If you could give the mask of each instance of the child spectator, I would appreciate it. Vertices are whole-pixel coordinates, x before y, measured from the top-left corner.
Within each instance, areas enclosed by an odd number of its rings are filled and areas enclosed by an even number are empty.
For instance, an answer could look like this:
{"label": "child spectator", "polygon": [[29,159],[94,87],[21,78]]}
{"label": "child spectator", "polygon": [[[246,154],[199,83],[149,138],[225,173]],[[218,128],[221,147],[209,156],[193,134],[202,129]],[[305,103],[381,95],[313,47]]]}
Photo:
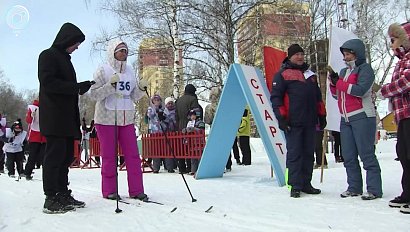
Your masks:
{"label": "child spectator", "polygon": [[[188,112],[188,118],[189,120],[186,127],[182,131],[183,133],[187,133],[192,132],[198,130],[203,130],[205,129],[205,125],[204,121],[202,121],[200,116],[201,114],[201,109],[197,108],[193,109]],[[196,172],[199,164],[199,159],[191,159],[191,172],[188,174],[193,175],[195,175]]]}
{"label": "child spectator", "polygon": [[[177,131],[176,118],[175,102],[173,98],[168,96],[165,100],[165,108],[163,114],[163,116],[160,115],[160,119],[162,122],[164,132],[173,132]],[[173,158],[166,158],[165,161],[165,170],[166,168],[169,173],[175,173],[174,169],[176,168],[176,160]]]}
{"label": "child spectator", "polygon": [[[147,116],[149,120],[149,126],[148,130],[150,134],[153,133],[158,133],[163,132],[160,124],[161,122],[160,117],[163,121],[164,117],[164,110],[162,104],[162,98],[157,94],[156,94],[151,97],[151,106],[148,107],[147,112]],[[161,165],[162,159],[160,158],[153,158],[153,173],[159,173],[159,170]]]}
{"label": "child spectator", "polygon": [[27,132],[23,130],[22,126],[21,119],[14,122],[11,128],[7,128],[5,135],[3,138],[5,143],[3,147],[3,151],[4,151],[7,157],[6,165],[8,170],[8,176],[15,178],[15,163],[16,165],[17,171],[20,177],[24,176],[23,171],[23,159],[24,155],[23,151],[23,147],[26,142],[26,138]]}

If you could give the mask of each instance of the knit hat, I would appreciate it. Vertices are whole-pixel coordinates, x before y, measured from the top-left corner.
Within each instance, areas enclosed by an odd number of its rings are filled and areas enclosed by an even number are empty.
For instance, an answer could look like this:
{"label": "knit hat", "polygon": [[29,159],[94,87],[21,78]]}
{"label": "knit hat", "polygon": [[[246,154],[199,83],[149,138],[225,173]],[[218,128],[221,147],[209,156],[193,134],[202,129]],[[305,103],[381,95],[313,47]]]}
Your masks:
{"label": "knit hat", "polygon": [[410,48],[410,22],[407,22],[402,24],[394,23],[393,24],[389,26],[388,33],[390,37],[394,37],[398,39],[400,41],[400,45],[401,45],[407,50],[409,50]]}
{"label": "knit hat", "polygon": [[304,53],[304,51],[302,47],[298,44],[294,44],[290,45],[287,51],[288,55],[287,57],[290,58],[297,53],[301,52]]}
{"label": "knit hat", "polygon": [[115,49],[114,52],[115,53],[121,50],[125,50],[128,51],[128,48],[125,42],[120,43]]}
{"label": "knit hat", "polygon": [[184,92],[187,93],[191,94],[195,94],[196,90],[196,88],[191,84],[187,84],[185,87],[185,88]]}
{"label": "knit hat", "polygon": [[166,106],[169,102],[174,102],[175,101],[174,98],[170,97],[168,97],[164,100],[166,101],[164,102]]}
{"label": "knit hat", "polygon": [[17,131],[19,132],[23,130],[21,119],[17,119],[12,125],[11,127],[12,131]]}
{"label": "knit hat", "polygon": [[162,98],[159,96],[161,95],[155,94],[151,97],[151,101],[153,104],[154,102],[153,103],[154,100],[155,99],[156,99],[160,101],[162,101]]}

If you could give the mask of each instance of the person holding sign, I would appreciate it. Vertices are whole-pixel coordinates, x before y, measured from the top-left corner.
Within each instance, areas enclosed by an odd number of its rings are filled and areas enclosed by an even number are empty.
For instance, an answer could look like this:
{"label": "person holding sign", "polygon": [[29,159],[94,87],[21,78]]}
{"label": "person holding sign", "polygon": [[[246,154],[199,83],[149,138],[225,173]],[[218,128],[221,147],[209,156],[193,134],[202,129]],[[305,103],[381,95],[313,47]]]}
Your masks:
{"label": "person holding sign", "polygon": [[309,66],[304,60],[304,50],[297,44],[292,44],[288,49],[288,55],[283,62],[281,69],[275,74],[272,86],[271,97],[272,107],[280,128],[285,133],[287,152],[286,161],[286,165],[288,169],[288,184],[292,186],[290,196],[294,198],[299,198],[302,192],[309,194],[320,194],[321,190],[313,187],[311,183],[313,168],[315,142],[316,124],[319,122],[321,130],[326,126],[326,113],[320,90],[318,86],[316,74],[309,70]]}
{"label": "person holding sign", "polygon": [[[359,39],[349,39],[340,47],[346,67],[340,70],[339,74],[332,71],[330,73],[330,88],[332,95],[336,97],[338,101],[339,110],[341,114],[341,122],[340,127],[341,145],[343,152],[344,165],[346,169],[348,189],[339,195],[343,198],[362,196],[362,200],[372,200],[377,198],[381,198],[383,194],[382,189],[381,170],[375,152],[374,145],[376,130],[376,116],[374,103],[371,97],[372,86],[374,82],[375,78],[374,72],[370,64],[366,63],[366,57],[365,44]],[[366,173],[366,177],[367,193],[363,195],[363,182],[360,164],[358,159],[359,155]]]}

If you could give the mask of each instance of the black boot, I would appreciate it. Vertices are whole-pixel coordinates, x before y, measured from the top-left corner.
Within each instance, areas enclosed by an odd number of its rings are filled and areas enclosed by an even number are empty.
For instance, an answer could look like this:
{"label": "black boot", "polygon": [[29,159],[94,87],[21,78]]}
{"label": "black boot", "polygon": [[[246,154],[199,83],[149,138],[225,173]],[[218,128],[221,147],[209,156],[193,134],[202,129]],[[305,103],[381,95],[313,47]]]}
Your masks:
{"label": "black boot", "polygon": [[76,208],[83,208],[85,207],[85,203],[81,201],[77,200],[71,195],[72,191],[73,190],[68,190],[67,192],[61,193],[59,194],[61,202],[66,205],[70,205]]}
{"label": "black boot", "polygon": [[301,192],[302,191],[298,190],[292,188],[290,193],[290,197],[295,198],[300,198]]}
{"label": "black boot", "polygon": [[70,205],[66,205],[60,202],[60,197],[56,195],[54,196],[46,196],[45,202],[43,208],[43,212],[47,214],[61,214],[65,213],[69,211],[73,211],[75,210],[74,206]]}
{"label": "black boot", "polygon": [[311,185],[307,187],[306,186],[303,190],[302,188],[302,192],[306,193],[307,194],[320,194],[321,192],[321,190],[319,189],[317,189],[311,186]]}

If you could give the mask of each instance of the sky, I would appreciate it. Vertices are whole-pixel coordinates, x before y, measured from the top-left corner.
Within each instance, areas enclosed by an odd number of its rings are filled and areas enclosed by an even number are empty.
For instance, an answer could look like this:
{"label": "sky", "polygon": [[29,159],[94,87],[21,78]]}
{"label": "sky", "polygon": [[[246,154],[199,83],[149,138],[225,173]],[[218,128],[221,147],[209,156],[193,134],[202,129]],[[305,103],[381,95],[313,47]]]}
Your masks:
{"label": "sky", "polygon": [[[71,232],[75,231],[100,232],[127,231],[162,232],[176,231],[181,232],[285,232],[343,232],[347,231],[368,232],[406,232],[410,231],[410,215],[401,214],[398,209],[389,207],[387,202],[402,193],[400,181],[402,170],[399,162],[395,161],[395,140],[379,141],[376,152],[382,171],[383,189],[383,198],[365,202],[359,197],[342,199],[339,194],[347,189],[345,168],[342,163],[335,163],[333,154],[327,154],[329,168],[324,170],[323,182],[319,183],[321,171],[317,168],[313,172],[312,186],[322,189],[322,194],[316,195],[302,194],[301,198],[296,199],[289,196],[289,190],[285,187],[279,187],[275,178],[271,178],[269,160],[265,152],[261,139],[251,138],[252,166],[242,166],[233,164],[232,171],[224,174],[222,178],[195,180],[192,176],[184,175],[193,196],[198,201],[193,203],[180,175],[176,173],[168,173],[161,169],[159,174],[145,173],[144,178],[145,193],[153,200],[161,202],[165,205],[143,203],[127,198],[126,171],[119,171],[119,195],[132,205],[118,204],[123,213],[115,214],[116,202],[101,198],[101,169],[71,169],[69,174],[70,186],[76,199],[85,201],[86,207],[61,215],[45,215],[42,211],[44,200],[41,177],[41,169],[34,169],[34,182],[23,179],[18,182],[6,175],[0,175],[0,231],[5,232],[28,231],[48,231]],[[209,213],[203,212],[211,206],[214,206]],[[233,144],[224,144],[230,148]],[[170,212],[176,206],[176,211]]]}
{"label": "sky", "polygon": [[91,46],[92,42],[100,32],[101,27],[112,32],[119,21],[107,12],[102,12],[99,8],[100,1],[96,1],[90,0],[87,9],[86,0],[73,0],[67,1],[57,0],[53,1],[45,0],[0,0],[0,67],[13,86],[18,90],[25,90],[38,89],[37,68],[38,57],[41,51],[50,47],[62,25],[66,22],[71,22],[80,28],[87,38],[72,55],[72,62],[76,71],[78,81],[92,80],[94,72],[105,58],[105,53],[95,52],[91,55]]}

